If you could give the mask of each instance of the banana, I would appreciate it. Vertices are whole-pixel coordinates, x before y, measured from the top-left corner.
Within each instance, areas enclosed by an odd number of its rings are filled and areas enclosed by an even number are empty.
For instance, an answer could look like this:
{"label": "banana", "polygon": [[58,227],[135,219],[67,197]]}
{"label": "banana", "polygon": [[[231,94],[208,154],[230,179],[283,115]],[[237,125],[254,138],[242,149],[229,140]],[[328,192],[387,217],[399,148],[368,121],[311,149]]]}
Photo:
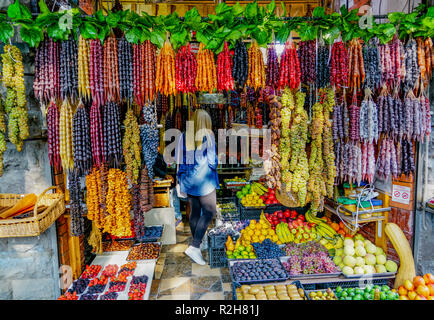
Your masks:
{"label": "banana", "polygon": [[325,238],[326,237],[326,233],[321,228],[317,227],[317,235],[318,233],[321,237]]}
{"label": "banana", "polygon": [[333,237],[337,234],[335,230],[332,227],[325,223],[320,223],[319,226],[321,226],[323,229],[327,230],[329,234]]}
{"label": "banana", "polygon": [[283,226],[283,230],[285,237],[285,243],[288,243],[290,240],[289,233],[290,235],[289,229],[287,224],[284,224]]}
{"label": "banana", "polygon": [[327,228],[324,228],[324,225],[320,225],[322,224],[318,225],[317,230],[319,229],[320,230],[326,235],[326,237],[333,239],[334,238],[334,234],[330,232],[331,231]]}

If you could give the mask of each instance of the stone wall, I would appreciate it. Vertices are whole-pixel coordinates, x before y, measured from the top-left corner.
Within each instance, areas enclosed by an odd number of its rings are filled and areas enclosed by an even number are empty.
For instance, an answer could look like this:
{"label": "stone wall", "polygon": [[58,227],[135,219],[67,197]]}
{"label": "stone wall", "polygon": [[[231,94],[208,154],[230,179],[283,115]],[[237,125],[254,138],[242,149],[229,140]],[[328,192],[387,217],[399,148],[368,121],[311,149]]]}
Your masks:
{"label": "stone wall", "polygon": [[[59,265],[57,247],[56,226],[54,223],[46,232],[38,237],[8,238],[0,238],[0,299],[56,299],[59,295],[59,278],[58,269]],[[4,173],[0,180],[0,193],[31,193],[40,194],[43,190],[52,185],[46,138],[46,131],[40,106],[33,96],[33,72],[34,50],[30,50],[27,45],[21,43],[16,35],[12,41],[23,53],[26,93],[28,104],[30,138],[24,144],[22,152],[18,152],[14,145],[8,142],[7,150],[4,154]],[[11,1],[0,0],[0,9],[5,10]],[[5,90],[0,84],[0,92],[5,98]],[[0,43],[0,52],[3,53],[3,45]]]}

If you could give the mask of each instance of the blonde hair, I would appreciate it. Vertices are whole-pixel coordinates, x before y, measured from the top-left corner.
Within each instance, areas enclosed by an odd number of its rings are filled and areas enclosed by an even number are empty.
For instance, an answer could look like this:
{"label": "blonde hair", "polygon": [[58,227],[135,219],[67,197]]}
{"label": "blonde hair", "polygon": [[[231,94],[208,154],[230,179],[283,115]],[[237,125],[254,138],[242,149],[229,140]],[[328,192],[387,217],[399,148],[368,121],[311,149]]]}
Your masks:
{"label": "blonde hair", "polygon": [[[195,149],[201,147],[204,135],[209,139],[211,138],[210,133],[212,133],[212,123],[210,115],[206,111],[202,109],[196,109],[193,115],[192,122],[193,120],[193,128],[186,129],[188,130],[187,139],[187,150]],[[192,140],[193,137],[193,142]]]}

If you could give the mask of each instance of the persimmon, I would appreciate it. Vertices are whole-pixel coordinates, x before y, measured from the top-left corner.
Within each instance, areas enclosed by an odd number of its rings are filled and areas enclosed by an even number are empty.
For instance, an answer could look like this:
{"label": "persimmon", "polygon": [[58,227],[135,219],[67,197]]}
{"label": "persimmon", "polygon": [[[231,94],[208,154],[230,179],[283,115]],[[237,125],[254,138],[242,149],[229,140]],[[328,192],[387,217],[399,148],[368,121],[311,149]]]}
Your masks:
{"label": "persimmon", "polygon": [[421,296],[428,297],[430,294],[430,289],[425,285],[419,285],[416,290],[416,293],[417,291],[418,295],[423,295]]}
{"label": "persimmon", "polygon": [[425,282],[423,277],[419,276],[415,276],[413,279],[413,283],[415,288],[416,288],[421,285],[425,285]]}

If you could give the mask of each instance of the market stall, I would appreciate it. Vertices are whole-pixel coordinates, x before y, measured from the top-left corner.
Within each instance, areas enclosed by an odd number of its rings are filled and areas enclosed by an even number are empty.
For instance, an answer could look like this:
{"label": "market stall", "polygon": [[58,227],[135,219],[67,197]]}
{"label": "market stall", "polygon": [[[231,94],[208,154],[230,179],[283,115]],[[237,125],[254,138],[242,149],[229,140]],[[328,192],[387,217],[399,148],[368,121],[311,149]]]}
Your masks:
{"label": "market stall", "polygon": [[[2,84],[6,89],[0,121],[0,165],[7,146],[21,151],[29,135],[23,68],[23,52],[9,40],[15,33],[12,23],[22,25],[18,35],[35,53],[32,89],[46,119],[48,160],[57,186],[65,187],[53,197],[65,196],[69,232],[66,240],[77,252],[74,257],[74,282],[58,299],[87,300],[148,299],[157,259],[171,231],[171,239],[175,238],[174,217],[159,221],[155,209],[170,207],[170,188],[174,187],[176,172],[169,168],[168,176],[158,176],[157,156],[173,164],[172,148],[196,109],[205,109],[210,115],[218,148],[220,188],[217,195],[217,214],[207,234],[210,268],[229,268],[235,299],[318,300],[315,298],[357,300],[432,299],[434,282],[430,273],[418,278],[415,270],[411,240],[406,224],[398,222],[398,208],[412,213],[418,147],[429,142],[432,125],[429,91],[434,65],[433,43],[433,9],[420,4],[411,15],[395,12],[387,14],[388,22],[361,29],[357,9],[350,11],[343,5],[338,12],[328,13],[318,6],[305,17],[291,18],[283,4],[280,8],[273,1],[260,7],[256,1],[245,5],[220,3],[208,17],[201,17],[197,9],[191,9],[181,18],[176,13],[154,16],[123,10],[119,2],[109,10],[98,10],[91,16],[74,9],[52,13],[43,0],[39,2],[40,13],[35,16],[17,0],[0,17],[0,41],[4,43],[2,58]],[[2,206],[0,227],[11,228],[13,219],[23,222],[30,210],[42,219],[44,214],[34,199],[21,208],[12,208],[14,202]],[[91,265],[81,264],[82,238],[93,248]],[[71,27],[57,27],[62,19],[70,19]],[[60,205],[50,224],[60,217],[64,208]],[[91,223],[91,232],[86,235],[85,222]]]}

